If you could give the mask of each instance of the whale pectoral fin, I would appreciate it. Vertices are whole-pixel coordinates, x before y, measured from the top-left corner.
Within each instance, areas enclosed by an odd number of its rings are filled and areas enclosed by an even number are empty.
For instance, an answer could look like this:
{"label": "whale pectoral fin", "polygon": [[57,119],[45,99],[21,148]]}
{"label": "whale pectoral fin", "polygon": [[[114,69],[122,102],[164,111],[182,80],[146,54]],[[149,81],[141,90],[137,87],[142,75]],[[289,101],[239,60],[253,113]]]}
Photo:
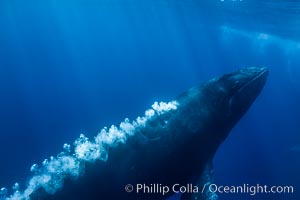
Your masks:
{"label": "whale pectoral fin", "polygon": [[212,192],[209,190],[209,186],[213,183],[213,166],[212,161],[211,161],[207,163],[202,173],[202,174],[198,180],[195,184],[196,184],[198,188],[198,192],[188,193],[186,193],[182,194],[181,200],[217,200],[218,198],[217,194]]}

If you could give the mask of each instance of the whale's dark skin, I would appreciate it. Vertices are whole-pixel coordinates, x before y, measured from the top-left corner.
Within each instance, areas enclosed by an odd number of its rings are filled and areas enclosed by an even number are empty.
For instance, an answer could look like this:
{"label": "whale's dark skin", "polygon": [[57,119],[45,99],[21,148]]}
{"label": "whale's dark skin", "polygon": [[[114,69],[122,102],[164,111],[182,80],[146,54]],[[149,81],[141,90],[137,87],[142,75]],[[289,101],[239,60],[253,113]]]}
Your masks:
{"label": "whale's dark skin", "polygon": [[[146,126],[137,130],[136,134],[129,138],[127,142],[109,150],[109,157],[107,162],[100,161],[90,164],[86,164],[86,170],[85,175],[76,180],[66,180],[63,188],[52,195],[46,194],[41,188],[31,195],[31,199],[56,200],[123,200],[127,199],[136,200],[155,200],[166,199],[172,192],[163,196],[162,194],[145,194],[141,193],[137,194],[135,189],[132,193],[125,192],[124,188],[126,184],[159,184],[171,186],[177,183],[184,185],[188,183],[196,184],[200,178],[206,166],[212,159],[218,148],[234,126],[245,113],[262,90],[266,81],[268,70],[262,67],[249,67],[211,80],[197,87],[192,88],[185,92],[176,99],[178,105],[176,110],[172,110],[156,117],[147,122]],[[189,196],[185,194],[184,200]]]}

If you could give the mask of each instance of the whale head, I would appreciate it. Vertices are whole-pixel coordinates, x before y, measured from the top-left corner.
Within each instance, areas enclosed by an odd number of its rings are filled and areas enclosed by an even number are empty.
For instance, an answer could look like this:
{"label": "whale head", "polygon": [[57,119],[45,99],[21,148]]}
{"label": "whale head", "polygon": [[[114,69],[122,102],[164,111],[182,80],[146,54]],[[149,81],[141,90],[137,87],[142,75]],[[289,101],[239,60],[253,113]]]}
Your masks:
{"label": "whale head", "polygon": [[267,78],[268,73],[268,69],[264,67],[247,67],[249,68],[244,68],[229,74],[227,74],[217,79],[210,82],[211,86],[212,87],[208,87],[210,91],[216,95],[213,96],[217,97],[216,102],[216,106],[220,106],[226,109],[226,113],[225,118],[231,121],[235,122],[240,119],[243,115],[249,108],[260,93],[264,86]]}
{"label": "whale head", "polygon": [[230,108],[229,116],[233,119],[239,119],[248,109],[260,93],[264,86],[267,78],[268,73],[268,69],[264,67],[248,67],[250,68],[245,68],[231,74],[227,77],[223,77],[224,84],[228,84],[227,88],[229,96],[229,110]]}
{"label": "whale head", "polygon": [[[264,86],[268,75],[268,69],[264,67],[248,67],[236,71],[211,80],[197,87],[192,88],[187,91],[178,98],[179,106],[178,112],[182,119],[187,119],[183,122],[183,126],[188,127],[190,133],[195,133],[195,135],[191,138],[197,142],[196,138],[199,132],[203,133],[203,126],[213,139],[218,140],[215,144],[219,145],[227,136],[231,130],[239,120],[247,111],[256,98],[260,93]],[[199,140],[203,140],[202,136],[200,136]]]}

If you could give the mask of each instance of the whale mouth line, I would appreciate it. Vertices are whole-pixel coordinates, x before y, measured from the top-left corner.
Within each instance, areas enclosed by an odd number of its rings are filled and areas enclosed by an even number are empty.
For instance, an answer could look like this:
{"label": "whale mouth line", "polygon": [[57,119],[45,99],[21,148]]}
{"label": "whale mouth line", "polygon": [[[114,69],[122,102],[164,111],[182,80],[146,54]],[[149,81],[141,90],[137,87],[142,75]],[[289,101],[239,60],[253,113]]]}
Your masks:
{"label": "whale mouth line", "polygon": [[[256,90],[258,90],[254,88],[260,88],[263,83],[264,82],[269,70],[268,69],[264,67],[258,67],[260,68],[255,67],[257,68],[249,68],[240,70],[239,73],[241,73],[248,77],[247,79],[249,80],[245,81],[244,80],[244,84],[240,86],[241,87],[237,89],[230,98],[229,101],[230,113],[229,115],[230,117],[233,112],[234,107],[239,106],[245,107],[245,108],[251,103],[253,99],[251,99],[251,98],[247,100],[245,98],[245,102],[249,102],[242,105],[236,105],[235,103],[237,99],[245,97],[251,91]],[[240,109],[242,108],[237,108]]]}
{"label": "whale mouth line", "polygon": [[[266,73],[268,73],[268,69],[264,67],[259,68],[261,69],[261,72],[260,72],[256,75],[249,81],[240,88],[236,93],[236,94],[240,93],[246,88],[260,78]],[[234,94],[233,97],[235,96]]]}

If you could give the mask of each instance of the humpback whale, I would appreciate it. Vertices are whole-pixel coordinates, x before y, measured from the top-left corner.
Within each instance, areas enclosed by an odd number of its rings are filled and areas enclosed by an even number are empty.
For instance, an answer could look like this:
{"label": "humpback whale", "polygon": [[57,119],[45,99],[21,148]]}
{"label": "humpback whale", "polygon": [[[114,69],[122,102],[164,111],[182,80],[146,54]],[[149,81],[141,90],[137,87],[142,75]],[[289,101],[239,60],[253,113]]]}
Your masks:
{"label": "humpback whale", "polygon": [[[167,105],[168,109],[163,109],[156,104],[147,112],[148,119],[138,118],[139,123],[144,125],[132,127],[131,132],[124,141],[112,146],[103,145],[107,152],[101,157],[97,145],[101,143],[101,138],[91,146],[83,146],[89,144],[83,134],[75,144],[85,148],[75,149],[73,155],[69,145],[64,146],[70,156],[58,155],[67,163],[77,162],[80,167],[79,178],[74,179],[68,172],[69,168],[62,166],[52,161],[63,170],[49,173],[52,169],[45,160],[50,177],[37,170],[35,165],[31,169],[36,172],[35,178],[39,180],[36,187],[25,195],[21,193],[15,195],[11,198],[28,196],[32,200],[99,200],[125,199],[134,200],[156,200],[165,199],[179,192],[183,200],[194,199],[217,199],[209,191],[203,193],[201,184],[206,184],[212,181],[212,160],[218,148],[238,121],[246,112],[264,87],[268,73],[268,69],[264,67],[248,67],[210,80],[198,86],[191,88],[179,96],[172,102],[168,104],[163,104],[163,107]],[[43,184],[50,188],[62,179],[55,178],[61,175],[65,173],[60,184],[64,186],[52,192],[45,188]],[[97,152],[98,157],[94,159],[90,152]],[[84,160],[92,157],[93,163]],[[181,186],[186,189],[180,191]],[[75,157],[73,160],[67,157]],[[173,187],[177,187],[175,192]]]}

